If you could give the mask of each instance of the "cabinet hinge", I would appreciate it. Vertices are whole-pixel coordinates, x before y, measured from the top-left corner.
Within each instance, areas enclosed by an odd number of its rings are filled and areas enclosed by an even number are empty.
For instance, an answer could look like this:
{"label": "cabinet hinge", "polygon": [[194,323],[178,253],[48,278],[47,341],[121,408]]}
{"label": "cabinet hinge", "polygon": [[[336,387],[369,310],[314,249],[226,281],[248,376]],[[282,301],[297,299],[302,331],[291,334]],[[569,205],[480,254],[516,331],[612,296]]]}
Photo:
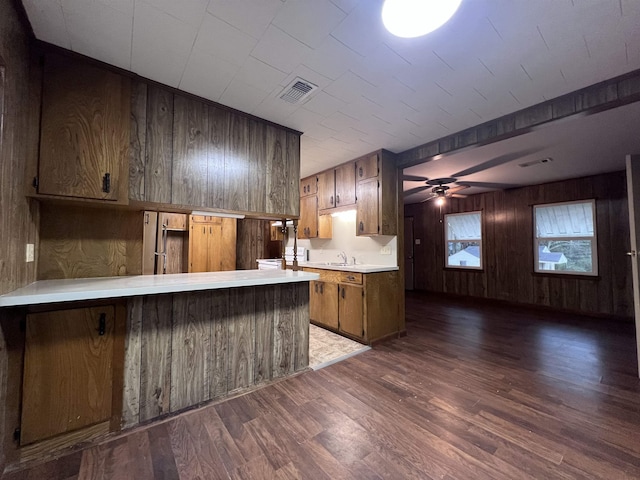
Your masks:
{"label": "cabinet hinge", "polygon": [[110,173],[108,171],[103,177],[103,192],[108,193],[110,193],[111,185]]}
{"label": "cabinet hinge", "polygon": [[378,225],[377,228],[377,232],[380,233],[380,225]]}
{"label": "cabinet hinge", "polygon": [[377,184],[377,188],[380,188],[380,183],[378,180]]}
{"label": "cabinet hinge", "polygon": [[34,177],[32,182],[32,186],[37,189],[39,186],[39,179],[36,175],[36,177]]}
{"label": "cabinet hinge", "polygon": [[13,433],[13,438],[16,442],[20,443],[21,437],[21,430],[19,427],[15,429]]}
{"label": "cabinet hinge", "polygon": [[364,328],[362,331],[362,337],[364,337],[365,333]]}

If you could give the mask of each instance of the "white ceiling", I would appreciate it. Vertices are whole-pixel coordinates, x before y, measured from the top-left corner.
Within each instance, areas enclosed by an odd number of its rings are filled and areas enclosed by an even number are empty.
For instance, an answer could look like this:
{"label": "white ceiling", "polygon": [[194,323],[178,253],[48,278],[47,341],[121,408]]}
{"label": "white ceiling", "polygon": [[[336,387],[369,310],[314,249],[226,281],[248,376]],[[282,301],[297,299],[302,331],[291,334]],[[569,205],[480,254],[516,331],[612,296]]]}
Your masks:
{"label": "white ceiling", "polygon": [[[385,31],[380,20],[380,0],[22,0],[37,38],[134,72],[157,81],[304,132],[301,145],[302,176],[313,173],[382,147],[399,152],[444,136],[598,82],[640,68],[640,0],[464,0],[452,20],[438,31],[417,39],[398,39]],[[282,90],[296,75],[320,86],[314,95],[302,105],[291,105],[278,98]],[[452,164],[442,171],[449,175],[458,171]],[[490,179],[497,182],[497,171]],[[493,155],[489,149],[483,158]]]}

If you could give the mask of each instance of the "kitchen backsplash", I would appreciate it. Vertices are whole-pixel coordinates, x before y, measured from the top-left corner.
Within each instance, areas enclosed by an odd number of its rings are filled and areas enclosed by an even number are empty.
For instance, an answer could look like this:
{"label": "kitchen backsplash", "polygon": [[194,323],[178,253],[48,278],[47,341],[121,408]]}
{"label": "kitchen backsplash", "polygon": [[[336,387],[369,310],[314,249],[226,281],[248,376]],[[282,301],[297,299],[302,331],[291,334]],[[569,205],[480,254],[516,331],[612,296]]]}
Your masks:
{"label": "kitchen backsplash", "polygon": [[[332,219],[333,234],[331,239],[298,239],[298,245],[307,248],[310,262],[339,262],[338,254],[343,251],[347,256],[348,262],[352,264],[354,256],[357,264],[369,264],[391,266],[397,266],[397,236],[356,237],[356,214],[355,210],[335,214]],[[293,229],[289,230],[290,238],[286,246],[293,246]],[[382,253],[383,249],[387,253]]]}

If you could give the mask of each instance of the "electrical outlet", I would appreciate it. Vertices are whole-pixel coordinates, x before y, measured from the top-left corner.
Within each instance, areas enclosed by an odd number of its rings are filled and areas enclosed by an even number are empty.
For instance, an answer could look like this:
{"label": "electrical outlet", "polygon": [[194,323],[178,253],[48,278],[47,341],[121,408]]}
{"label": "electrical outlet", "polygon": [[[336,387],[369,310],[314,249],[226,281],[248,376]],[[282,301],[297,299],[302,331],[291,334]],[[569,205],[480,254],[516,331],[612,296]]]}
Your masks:
{"label": "electrical outlet", "polygon": [[415,239],[415,245],[420,245],[421,243],[421,239]]}
{"label": "electrical outlet", "polygon": [[391,253],[391,247],[389,246],[382,246],[380,250],[380,254],[385,255],[390,255]]}
{"label": "electrical outlet", "polygon": [[35,259],[35,245],[31,243],[27,243],[29,244],[26,244],[26,257],[25,261],[28,262],[33,262]]}

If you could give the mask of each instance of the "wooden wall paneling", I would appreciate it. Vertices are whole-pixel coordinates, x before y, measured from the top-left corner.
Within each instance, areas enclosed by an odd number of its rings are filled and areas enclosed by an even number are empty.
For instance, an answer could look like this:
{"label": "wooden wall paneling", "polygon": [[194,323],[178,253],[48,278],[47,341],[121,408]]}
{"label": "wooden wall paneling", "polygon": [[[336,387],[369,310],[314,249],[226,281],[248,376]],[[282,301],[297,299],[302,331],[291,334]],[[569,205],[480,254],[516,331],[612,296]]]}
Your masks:
{"label": "wooden wall paneling", "polygon": [[131,85],[131,110],[129,170],[129,199],[140,201],[145,201],[146,136],[147,132],[147,83],[133,79]]}
{"label": "wooden wall paneling", "polygon": [[145,171],[145,201],[160,203],[171,203],[171,191],[172,183],[171,179],[173,152],[174,95],[169,91],[155,85],[149,85],[147,92],[147,121]]}
{"label": "wooden wall paneling", "polygon": [[199,206],[206,205],[209,196],[207,182],[208,174],[209,127],[209,114],[207,104],[201,101],[175,94],[174,99],[173,146],[171,202],[175,204]]}
{"label": "wooden wall paneling", "polygon": [[212,328],[211,315],[212,309],[211,292],[205,291],[173,295],[173,319],[171,343],[171,411],[175,412],[182,409],[208,400],[211,396],[210,380],[211,376],[211,334]]}
{"label": "wooden wall paneling", "polygon": [[274,340],[275,318],[275,312],[280,298],[279,291],[281,287],[275,288],[271,287],[255,287],[255,353],[254,376],[254,383],[258,383],[267,381],[273,379],[273,352],[272,345]]}
{"label": "wooden wall paneling", "polygon": [[298,184],[300,176],[300,135],[292,132],[286,132],[287,145],[286,152],[286,172],[285,172],[287,183],[285,190],[286,198],[284,213],[294,216],[299,216],[300,198]]}
{"label": "wooden wall paneling", "polygon": [[127,302],[127,312],[124,360],[124,382],[122,392],[122,427],[127,428],[136,425],[140,422],[141,351],[142,343],[143,297],[130,297]]}
{"label": "wooden wall paneling", "polygon": [[294,372],[295,364],[294,329],[295,324],[296,302],[296,290],[294,284],[283,284],[278,287],[277,313],[274,319],[273,346],[273,377],[278,378]]}
{"label": "wooden wall paneling", "polygon": [[309,367],[309,361],[309,286],[305,283],[295,283],[295,290],[294,333],[295,362],[294,371],[300,371]]}
{"label": "wooden wall paneling", "polygon": [[151,275],[155,273],[156,261],[156,248],[158,228],[158,212],[150,211],[145,211],[142,218],[143,224],[142,258],[142,275]]}
{"label": "wooden wall paneling", "polygon": [[224,195],[224,181],[225,157],[228,147],[229,137],[230,115],[229,111],[210,105],[209,110],[208,161],[208,166],[207,183],[208,197],[207,206],[213,208],[225,208]]}
{"label": "wooden wall paneling", "polygon": [[267,164],[266,173],[266,213],[284,213],[287,209],[286,203],[287,201],[287,160],[286,143],[287,139],[286,132],[268,124],[265,131],[266,139]]}
{"label": "wooden wall paneling", "polygon": [[228,370],[228,379],[227,383],[229,392],[247,387],[253,383],[254,375],[255,339],[255,320],[254,316],[255,300],[255,290],[251,288],[234,288],[229,291],[229,307],[228,328],[229,342],[228,359],[229,363]]}
{"label": "wooden wall paneling", "polygon": [[266,248],[268,240],[267,236],[268,221],[257,219],[242,219],[237,222],[236,261],[236,268],[242,270],[253,269],[257,269],[257,259],[268,258]]}
{"label": "wooden wall paneling", "polygon": [[266,135],[267,125],[260,121],[249,118],[249,153],[247,159],[249,166],[248,176],[249,180],[248,195],[249,211],[254,212],[266,212],[266,199],[267,195],[266,184],[266,175],[268,160],[266,156],[267,149],[266,142]]}
{"label": "wooden wall paneling", "polygon": [[40,226],[40,246],[38,258],[38,280],[48,279],[135,275],[142,274],[142,251],[143,231],[140,212],[47,203],[41,203],[42,216]]}
{"label": "wooden wall paneling", "polygon": [[249,122],[248,118],[238,114],[230,113],[229,142],[227,150],[225,153],[224,184],[224,208],[236,211],[247,211],[249,207],[248,199],[249,195]]}
{"label": "wooden wall paneling", "polygon": [[229,290],[215,290],[211,292],[211,320],[212,324],[211,351],[211,362],[210,397],[215,398],[226,394],[229,390],[230,362],[229,355],[230,350],[229,343],[229,323],[228,319],[230,311],[230,297]]}
{"label": "wooden wall paneling", "polygon": [[[484,232],[485,267],[483,272],[441,268],[444,263],[444,248],[438,210],[428,203],[406,206],[405,213],[414,216],[416,236],[423,243],[415,248],[416,288],[437,292],[445,292],[548,306],[555,308],[626,317],[632,316],[632,294],[630,266],[625,254],[628,247],[629,229],[625,195],[625,172],[616,172],[595,176],[509,190],[489,192],[449,202],[443,212],[455,212],[483,210]],[[534,274],[533,205],[540,204],[590,199],[597,198],[596,224],[598,239],[599,277],[595,278],[580,276],[545,274]]]}
{"label": "wooden wall paneling", "polygon": [[145,421],[166,414],[170,412],[172,324],[172,303],[173,299],[171,295],[157,295],[144,298],[142,326],[141,360],[140,375],[140,421]]}

